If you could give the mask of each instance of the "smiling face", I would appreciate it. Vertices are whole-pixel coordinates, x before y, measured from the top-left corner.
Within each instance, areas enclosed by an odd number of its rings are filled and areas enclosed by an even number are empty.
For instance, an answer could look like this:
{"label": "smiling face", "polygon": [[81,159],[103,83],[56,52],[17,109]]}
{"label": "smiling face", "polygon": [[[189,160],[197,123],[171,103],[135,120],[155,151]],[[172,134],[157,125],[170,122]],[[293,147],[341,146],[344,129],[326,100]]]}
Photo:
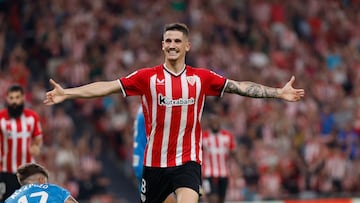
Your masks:
{"label": "smiling face", "polygon": [[175,30],[169,30],[164,33],[163,38],[162,45],[162,49],[164,52],[166,61],[185,61],[185,58],[186,52],[190,50],[190,43],[187,36],[185,36],[183,32]]}

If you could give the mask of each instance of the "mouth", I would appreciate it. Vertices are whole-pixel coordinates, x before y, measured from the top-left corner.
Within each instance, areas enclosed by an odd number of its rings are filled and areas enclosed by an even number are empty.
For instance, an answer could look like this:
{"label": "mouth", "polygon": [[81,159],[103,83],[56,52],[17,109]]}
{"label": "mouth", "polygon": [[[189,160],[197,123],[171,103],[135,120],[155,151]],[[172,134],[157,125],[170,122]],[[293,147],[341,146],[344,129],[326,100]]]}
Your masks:
{"label": "mouth", "polygon": [[179,53],[179,50],[174,48],[169,48],[165,50],[167,51],[166,52],[172,55],[175,54]]}
{"label": "mouth", "polygon": [[179,51],[175,49],[170,49],[167,51],[169,55],[175,55],[179,53]]}

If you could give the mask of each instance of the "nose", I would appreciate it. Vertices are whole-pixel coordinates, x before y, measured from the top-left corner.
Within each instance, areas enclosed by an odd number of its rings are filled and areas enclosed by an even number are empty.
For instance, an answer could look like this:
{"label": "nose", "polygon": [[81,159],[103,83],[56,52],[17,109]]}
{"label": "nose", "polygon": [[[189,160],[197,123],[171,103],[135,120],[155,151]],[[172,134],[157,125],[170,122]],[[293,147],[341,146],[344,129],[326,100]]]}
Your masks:
{"label": "nose", "polygon": [[172,40],[169,44],[169,48],[175,48],[176,47],[176,43],[173,41]]}

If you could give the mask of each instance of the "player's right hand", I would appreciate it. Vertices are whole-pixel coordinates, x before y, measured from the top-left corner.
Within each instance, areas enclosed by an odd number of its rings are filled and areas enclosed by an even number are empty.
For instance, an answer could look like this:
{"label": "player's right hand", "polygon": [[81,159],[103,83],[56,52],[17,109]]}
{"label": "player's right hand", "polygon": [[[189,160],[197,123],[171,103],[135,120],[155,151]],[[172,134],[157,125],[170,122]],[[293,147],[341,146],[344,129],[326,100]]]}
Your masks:
{"label": "player's right hand", "polygon": [[52,79],[49,80],[49,81],[54,88],[53,90],[47,92],[46,95],[45,100],[43,101],[45,105],[51,105],[63,102],[66,98],[65,92],[63,88],[57,83]]}

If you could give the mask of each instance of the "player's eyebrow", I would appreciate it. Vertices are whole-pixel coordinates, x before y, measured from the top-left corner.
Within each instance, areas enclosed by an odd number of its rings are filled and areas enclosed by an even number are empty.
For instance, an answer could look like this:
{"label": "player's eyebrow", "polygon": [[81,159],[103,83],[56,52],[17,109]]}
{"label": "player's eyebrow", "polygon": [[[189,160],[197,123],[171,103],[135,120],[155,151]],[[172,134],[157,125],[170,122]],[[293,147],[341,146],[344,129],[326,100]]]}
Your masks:
{"label": "player's eyebrow", "polygon": [[166,41],[164,42],[169,42],[173,41],[178,42],[182,42],[182,39],[177,38],[175,39],[168,38],[164,40]]}

